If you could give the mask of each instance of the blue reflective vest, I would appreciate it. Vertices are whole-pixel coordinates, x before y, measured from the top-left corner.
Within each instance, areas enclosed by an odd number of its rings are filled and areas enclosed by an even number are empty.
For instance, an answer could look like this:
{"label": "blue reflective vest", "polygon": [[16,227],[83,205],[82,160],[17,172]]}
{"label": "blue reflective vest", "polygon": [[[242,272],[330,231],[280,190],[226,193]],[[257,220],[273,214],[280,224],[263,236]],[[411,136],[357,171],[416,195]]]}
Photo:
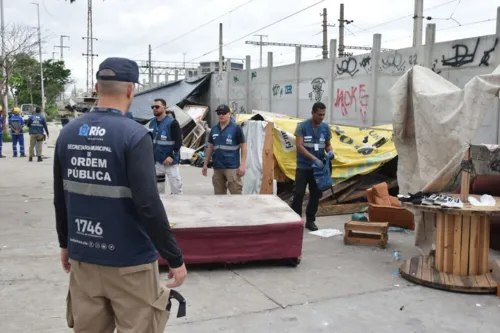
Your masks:
{"label": "blue reflective vest", "polygon": [[171,126],[174,119],[171,117],[167,116],[160,122],[159,126],[156,119],[151,120],[149,127],[151,130],[153,136],[153,140],[155,161],[156,161],[162,164],[165,160],[169,154],[174,155],[173,165],[178,164],[180,160],[180,153],[173,154],[173,148],[175,143],[174,139],[171,134]]}
{"label": "blue reflective vest", "polygon": [[[318,158],[319,160],[323,161],[325,154],[326,141],[330,138],[330,129],[328,124],[322,122],[317,128],[317,135],[315,134],[313,125],[311,120],[309,119],[299,123],[298,126],[302,126],[302,129],[304,141],[304,146],[307,151]],[[312,168],[314,161],[304,156],[297,151],[297,168],[304,169],[308,169]],[[316,143],[318,148],[319,149],[315,150]]]}
{"label": "blue reflective vest", "polygon": [[214,148],[212,159],[212,165],[213,169],[236,169],[240,167],[240,144],[242,143],[237,141],[237,131],[239,126],[235,122],[230,122],[222,131],[219,124],[212,127],[210,135],[211,135]]}
{"label": "blue reflective vest", "polygon": [[[22,128],[24,124],[23,118],[19,115],[18,114],[14,114],[9,120],[9,127],[11,126],[17,130],[21,130],[19,134],[23,134]],[[11,127],[11,134],[15,135],[14,130],[13,132]]]}
{"label": "blue reflective vest", "polygon": [[44,134],[44,126],[46,126],[46,121],[44,117],[42,115],[38,114],[33,114],[28,121],[29,127],[29,134]]}
{"label": "blue reflective vest", "polygon": [[122,115],[120,111],[111,109],[95,109],[68,123],[61,131],[56,143],[56,151],[62,167],[68,222],[68,250],[69,258],[88,263],[116,267],[133,266],[153,262],[159,257],[139,218],[131,194],[125,164],[125,153],[133,149],[143,137],[150,134],[146,128]]}

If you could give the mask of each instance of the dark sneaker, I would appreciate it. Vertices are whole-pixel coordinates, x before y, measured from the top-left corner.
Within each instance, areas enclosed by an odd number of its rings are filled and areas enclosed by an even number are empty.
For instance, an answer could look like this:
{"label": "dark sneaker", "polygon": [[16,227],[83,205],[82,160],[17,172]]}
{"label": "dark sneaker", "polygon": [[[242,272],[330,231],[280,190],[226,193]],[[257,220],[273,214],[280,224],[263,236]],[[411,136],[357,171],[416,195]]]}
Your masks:
{"label": "dark sneaker", "polygon": [[22,157],[22,158],[27,156],[24,154],[19,156]]}
{"label": "dark sneaker", "polygon": [[315,223],[314,221],[309,221],[311,222],[306,222],[305,227],[311,231],[315,231],[319,229],[318,228]]}
{"label": "dark sneaker", "polygon": [[2,155],[0,155],[0,158],[6,158],[6,156]]}
{"label": "dark sneaker", "polygon": [[32,162],[33,161],[33,157],[29,157],[29,162]]}
{"label": "dark sneaker", "polygon": [[41,162],[43,161],[43,160],[41,156],[38,156],[38,160],[36,161]]}

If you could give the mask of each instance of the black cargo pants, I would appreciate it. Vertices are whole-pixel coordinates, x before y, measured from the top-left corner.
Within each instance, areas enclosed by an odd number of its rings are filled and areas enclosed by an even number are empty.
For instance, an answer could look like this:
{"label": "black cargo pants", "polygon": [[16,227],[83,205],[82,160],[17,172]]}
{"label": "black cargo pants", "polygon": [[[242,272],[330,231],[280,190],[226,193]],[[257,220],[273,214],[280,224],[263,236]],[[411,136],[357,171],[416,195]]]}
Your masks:
{"label": "black cargo pants", "polygon": [[306,208],[306,222],[314,222],[318,208],[319,200],[322,196],[322,192],[318,189],[314,175],[312,169],[301,169],[297,168],[295,176],[295,187],[293,201],[291,207],[296,213],[302,216],[302,211],[303,201],[305,194],[307,186],[309,186],[309,199],[308,204]]}

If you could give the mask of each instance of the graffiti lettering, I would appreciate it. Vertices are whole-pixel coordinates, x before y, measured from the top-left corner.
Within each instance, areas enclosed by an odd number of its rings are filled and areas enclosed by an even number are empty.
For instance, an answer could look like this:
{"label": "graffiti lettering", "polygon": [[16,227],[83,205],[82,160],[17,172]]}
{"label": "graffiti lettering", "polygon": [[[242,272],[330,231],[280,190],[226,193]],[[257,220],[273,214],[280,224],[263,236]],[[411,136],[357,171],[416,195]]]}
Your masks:
{"label": "graffiti lettering", "polygon": [[313,98],[314,97],[315,102],[320,102],[324,91],[322,89],[322,85],[326,82],[323,78],[319,77],[314,79],[311,82],[312,88],[312,92],[309,93],[309,97],[312,102]]}
{"label": "graffiti lettering", "polygon": [[276,84],[274,84],[272,88],[273,96],[277,96],[280,91],[281,87],[280,89],[280,85]]}
{"label": "graffiti lettering", "polygon": [[239,82],[239,79],[236,75],[235,77],[234,75],[233,80],[234,83]]}
{"label": "graffiti lettering", "polygon": [[341,76],[345,73],[347,73],[352,77],[359,71],[357,68],[358,64],[356,59],[352,57],[347,58],[349,59],[342,60],[341,65],[342,66],[337,65],[337,75]]}
{"label": "graffiti lettering", "polygon": [[234,100],[231,104],[231,108],[233,112],[233,113],[238,111],[238,103],[235,101]]}
{"label": "graffiti lettering", "polygon": [[255,79],[256,77],[257,79],[257,73],[258,72],[254,71],[251,73],[251,80]]}
{"label": "graffiti lettering", "polygon": [[285,90],[285,94],[292,94],[292,85],[286,85],[284,86]]}
{"label": "graffiti lettering", "polygon": [[367,73],[369,73],[371,70],[370,61],[371,63],[371,57],[369,56],[366,57],[365,56],[360,64],[360,66],[364,68]]}
{"label": "graffiti lettering", "polygon": [[468,64],[473,62],[480,42],[480,38],[478,38],[473,52],[469,52],[469,49],[467,45],[457,44],[451,47],[455,50],[455,54],[452,58],[445,59],[444,54],[441,61],[443,66],[458,67]]}
{"label": "graffiti lettering", "polygon": [[395,51],[393,55],[389,55],[386,59],[382,59],[383,68],[386,69],[391,68],[391,67],[395,68],[399,71],[404,71],[406,68],[405,63],[406,65],[406,61],[403,60],[403,57],[399,52]]}
{"label": "graffiti lettering", "polygon": [[484,51],[484,54],[482,58],[481,59],[479,66],[489,66],[489,64],[490,54],[494,51],[495,51],[497,45],[499,41],[498,38],[496,38],[493,46],[491,49]]}
{"label": "graffiti lettering", "polygon": [[221,75],[220,73],[216,75],[216,85],[219,86],[220,86],[220,82],[223,80],[222,73]]}
{"label": "graffiti lettering", "polygon": [[410,55],[409,58],[409,64],[413,66],[418,65],[417,59],[417,55],[415,53],[414,55]]}
{"label": "graffiti lettering", "polygon": [[340,108],[343,116],[347,116],[349,113],[349,109],[354,109],[355,112],[359,112],[362,121],[366,124],[367,118],[368,96],[366,92],[366,88],[365,84],[361,84],[358,86],[353,86],[347,90],[337,89],[336,100],[334,104],[335,107]]}
{"label": "graffiti lettering", "polygon": [[438,61],[437,59],[436,59],[432,67],[432,71],[436,73],[436,74],[440,74],[441,72],[441,70],[438,70],[437,72],[436,68]]}

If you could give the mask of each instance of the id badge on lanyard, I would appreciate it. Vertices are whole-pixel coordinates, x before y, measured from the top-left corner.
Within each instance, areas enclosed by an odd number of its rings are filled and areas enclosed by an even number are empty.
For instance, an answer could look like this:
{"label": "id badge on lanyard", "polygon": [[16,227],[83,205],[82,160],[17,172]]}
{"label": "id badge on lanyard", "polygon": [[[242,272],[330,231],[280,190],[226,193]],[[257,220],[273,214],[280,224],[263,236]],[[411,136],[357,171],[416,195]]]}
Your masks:
{"label": "id badge on lanyard", "polygon": [[314,149],[315,151],[319,151],[319,144],[318,143],[314,143]]}

